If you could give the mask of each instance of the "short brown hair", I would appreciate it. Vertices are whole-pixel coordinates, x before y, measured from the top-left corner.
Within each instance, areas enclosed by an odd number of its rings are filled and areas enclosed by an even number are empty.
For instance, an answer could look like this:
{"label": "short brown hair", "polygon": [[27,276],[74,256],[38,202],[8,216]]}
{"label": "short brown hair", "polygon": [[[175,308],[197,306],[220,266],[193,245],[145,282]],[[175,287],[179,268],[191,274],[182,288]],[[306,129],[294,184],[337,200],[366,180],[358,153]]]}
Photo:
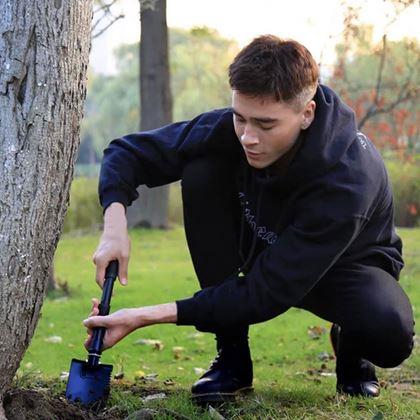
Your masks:
{"label": "short brown hair", "polygon": [[265,35],[254,39],[251,43],[242,49],[235,58],[229,68],[229,82],[232,89],[246,95],[255,96],[274,96],[275,100],[294,104],[300,109],[311,99],[315,93],[319,77],[318,66],[307,48],[293,40],[284,40],[272,35]]}

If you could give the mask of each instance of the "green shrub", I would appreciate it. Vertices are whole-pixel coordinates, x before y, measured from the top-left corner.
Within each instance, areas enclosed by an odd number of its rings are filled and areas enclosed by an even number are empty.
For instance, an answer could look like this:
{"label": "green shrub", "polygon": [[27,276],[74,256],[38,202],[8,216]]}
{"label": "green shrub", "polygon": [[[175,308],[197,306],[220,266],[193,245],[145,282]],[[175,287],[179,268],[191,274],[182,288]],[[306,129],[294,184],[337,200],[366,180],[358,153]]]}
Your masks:
{"label": "green shrub", "polygon": [[[386,159],[386,164],[393,189],[395,210],[395,218],[397,226],[406,227],[411,227],[420,225],[420,167],[414,158],[412,162],[402,162],[398,158],[390,158]],[[86,231],[98,229],[102,223],[102,209],[99,203],[97,189],[98,178],[77,177],[73,180],[70,197],[70,205],[64,223],[64,232],[77,231]],[[183,216],[181,187],[179,181],[170,185],[169,210],[169,221],[171,225],[183,225]]]}
{"label": "green shrub", "polygon": [[73,231],[88,231],[98,229],[102,222],[102,209],[99,203],[97,190],[98,180],[94,178],[78,177],[73,180],[70,195],[70,204],[65,218],[63,231],[66,233]]}
{"label": "green shrub", "polygon": [[412,227],[420,225],[420,167],[418,164],[418,156],[409,161],[405,162],[395,158],[386,160],[386,164],[392,185],[394,197],[395,215],[395,222],[397,226],[406,227]]}
{"label": "green shrub", "polygon": [[[79,231],[85,232],[99,229],[103,221],[103,212],[98,200],[97,186],[98,182],[97,178],[76,177],[73,181],[70,194],[70,203],[64,223],[64,233]],[[183,225],[183,216],[181,190],[180,183],[178,182],[170,185],[169,210],[169,219],[170,225]]]}
{"label": "green shrub", "polygon": [[183,207],[182,200],[181,185],[179,181],[170,185],[169,202],[169,221],[170,225],[183,225]]}

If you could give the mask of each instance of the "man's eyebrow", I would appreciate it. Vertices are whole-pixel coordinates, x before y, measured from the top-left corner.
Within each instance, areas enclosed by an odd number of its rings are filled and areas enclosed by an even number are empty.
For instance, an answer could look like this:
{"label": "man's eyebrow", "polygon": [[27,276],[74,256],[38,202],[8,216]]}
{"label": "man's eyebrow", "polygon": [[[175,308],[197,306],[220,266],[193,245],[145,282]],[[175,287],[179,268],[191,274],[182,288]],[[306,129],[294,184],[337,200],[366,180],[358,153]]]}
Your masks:
{"label": "man's eyebrow", "polygon": [[[265,117],[261,118],[251,117],[251,120],[256,121],[262,123],[271,123],[279,121],[279,120],[275,118]],[[242,115],[233,108],[232,107],[232,112],[237,116],[241,118],[245,118]]]}

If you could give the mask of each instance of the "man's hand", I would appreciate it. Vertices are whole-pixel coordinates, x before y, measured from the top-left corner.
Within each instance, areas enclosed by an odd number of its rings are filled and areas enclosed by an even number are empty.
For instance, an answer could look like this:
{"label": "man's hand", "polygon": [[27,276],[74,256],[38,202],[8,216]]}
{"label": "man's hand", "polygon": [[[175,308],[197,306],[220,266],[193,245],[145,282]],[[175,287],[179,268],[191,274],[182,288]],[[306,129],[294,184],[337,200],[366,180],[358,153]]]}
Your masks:
{"label": "man's hand", "polygon": [[106,316],[98,316],[99,310],[99,301],[96,299],[92,299],[93,307],[88,319],[83,321],[84,326],[87,327],[88,337],[84,344],[87,350],[89,348],[92,338],[93,332],[93,328],[98,327],[105,327],[106,329],[103,346],[103,350],[113,346],[127,335],[136,329],[155,324],[162,323],[176,323],[177,319],[177,308],[176,303],[170,303],[153,306],[134,308],[122,309]]}
{"label": "man's hand", "polygon": [[120,203],[112,203],[106,210],[104,216],[104,230],[97,248],[93,256],[93,261],[96,266],[96,281],[101,288],[103,287],[105,272],[107,265],[113,260],[118,260],[119,264],[119,271],[118,276],[121,284],[126,285],[128,281],[128,264],[130,253],[130,241],[127,229],[127,221],[124,206]]}
{"label": "man's hand", "polygon": [[94,327],[106,327],[106,332],[104,338],[102,350],[104,350],[112,347],[123,338],[137,328],[141,327],[142,323],[138,313],[138,309],[134,308],[128,309],[122,309],[106,316],[98,316],[99,312],[99,303],[98,299],[92,299],[92,303],[93,307],[88,319],[82,322],[87,328],[88,337],[84,344],[86,349],[88,349],[91,343]]}

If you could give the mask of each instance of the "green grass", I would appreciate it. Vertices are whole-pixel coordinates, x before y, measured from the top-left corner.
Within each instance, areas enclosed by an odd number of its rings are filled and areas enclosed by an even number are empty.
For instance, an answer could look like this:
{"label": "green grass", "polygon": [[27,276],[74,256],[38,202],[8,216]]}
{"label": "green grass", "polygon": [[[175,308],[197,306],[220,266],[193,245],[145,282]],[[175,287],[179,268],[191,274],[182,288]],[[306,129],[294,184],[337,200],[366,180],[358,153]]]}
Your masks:
{"label": "green grass", "polygon": [[[327,333],[322,334],[319,339],[311,339],[307,331],[309,326],[319,326],[329,330],[329,323],[302,310],[292,309],[276,319],[250,327],[250,339],[254,364],[254,394],[235,406],[222,407],[228,418],[277,418],[294,419],[298,418],[329,419],[381,418],[410,419],[420,418],[420,391],[418,386],[420,362],[420,352],[416,352],[398,369],[378,370],[383,386],[382,396],[376,400],[335,397],[334,360],[320,361],[321,353],[332,353]],[[211,335],[199,334],[191,327],[177,327],[173,325],[158,325],[139,330],[103,354],[103,362],[114,364],[114,373],[124,371],[123,381],[113,381],[111,403],[129,412],[145,405],[156,408],[160,414],[159,418],[173,418],[172,412],[180,413],[190,418],[210,418],[210,414],[200,411],[189,402],[189,387],[199,376],[193,368],[206,368],[215,354],[215,343]],[[85,359],[85,352],[82,344],[85,337],[85,331],[81,323],[90,311],[90,297],[99,297],[100,293],[94,279],[94,265],[90,260],[99,239],[99,233],[86,236],[66,236],[60,241],[55,260],[56,274],[61,282],[67,282],[70,290],[69,297],[48,298],[45,302],[35,336],[22,362],[18,377],[42,377],[57,380],[62,371],[68,371],[71,358]],[[112,305],[112,309],[161,303],[189,296],[197,290],[198,286],[189,256],[182,227],[167,231],[135,230],[131,232],[132,252],[129,268],[129,284],[126,288],[116,284]],[[420,243],[420,229],[400,229],[404,241],[407,266],[402,275],[401,282],[412,301],[418,323],[420,302],[420,253],[416,245]],[[139,392],[166,392],[168,397],[160,401],[142,404]],[[160,351],[152,346],[134,344],[141,338],[158,339],[164,344]],[[44,340],[56,335],[62,338],[61,343],[50,343]],[[172,347],[183,347],[176,358]],[[135,379],[143,373],[147,379]]]}

